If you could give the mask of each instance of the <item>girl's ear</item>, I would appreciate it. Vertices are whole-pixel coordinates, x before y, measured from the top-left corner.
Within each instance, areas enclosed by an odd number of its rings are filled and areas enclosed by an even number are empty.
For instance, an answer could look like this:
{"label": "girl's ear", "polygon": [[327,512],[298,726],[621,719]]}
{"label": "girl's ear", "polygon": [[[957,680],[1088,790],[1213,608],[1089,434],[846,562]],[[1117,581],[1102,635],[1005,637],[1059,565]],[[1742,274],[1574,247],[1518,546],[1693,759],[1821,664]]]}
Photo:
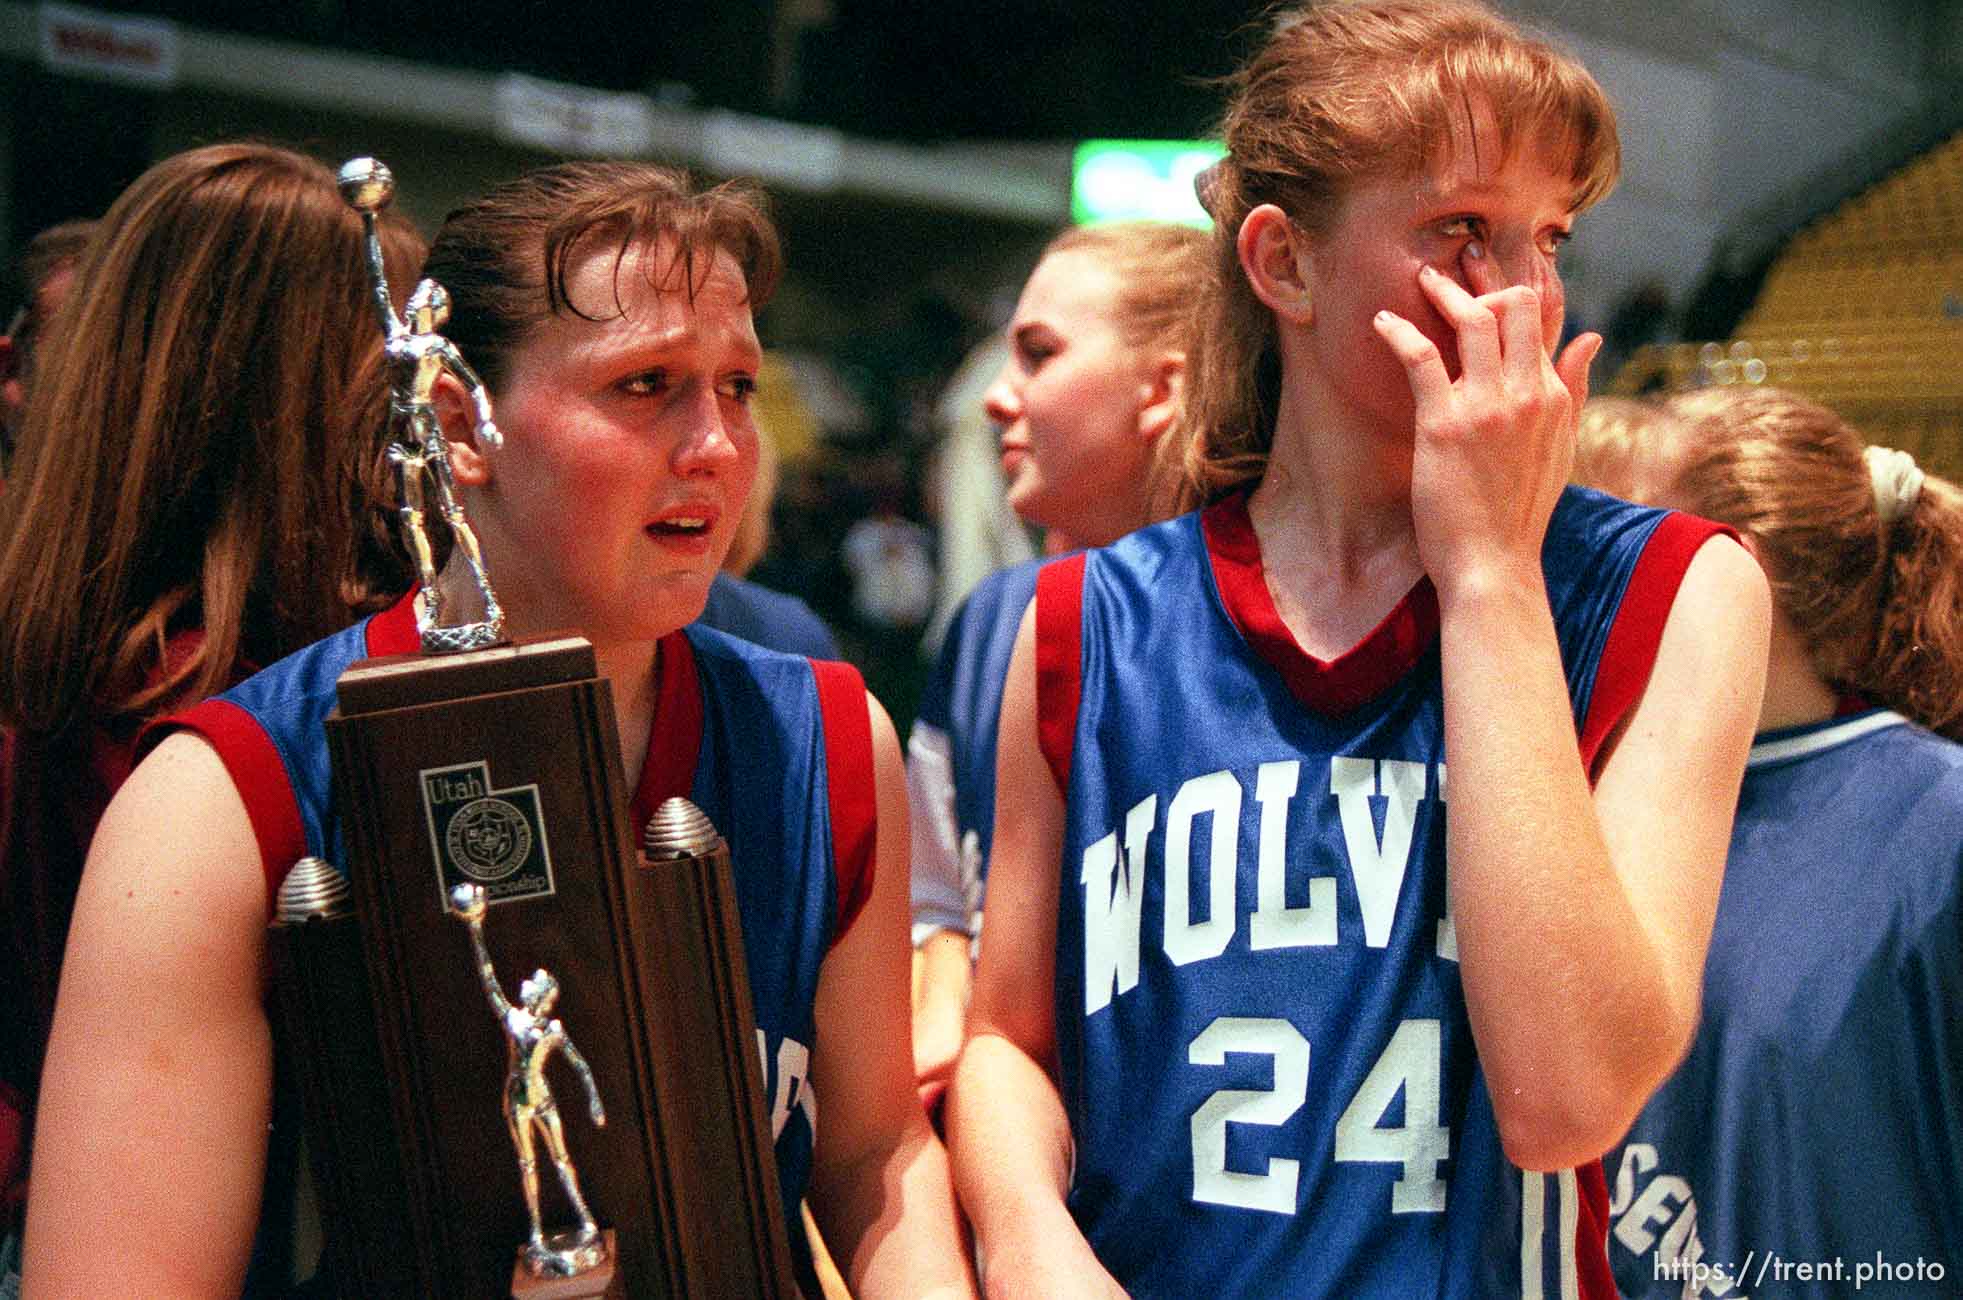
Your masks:
{"label": "girl's ear", "polygon": [[1310,252],[1307,238],[1277,205],[1265,204],[1255,207],[1244,220],[1237,237],[1238,258],[1255,295],[1281,319],[1305,327],[1313,321],[1313,305],[1305,270]]}
{"label": "girl's ear", "polygon": [[452,476],[459,485],[482,488],[492,480],[491,466],[476,435],[476,411],[461,383],[447,371],[438,376],[432,395],[432,402],[446,440]]}
{"label": "girl's ear", "polygon": [[1137,430],[1146,443],[1154,442],[1174,425],[1180,412],[1187,355],[1181,349],[1162,352],[1152,365],[1140,387],[1140,399]]}

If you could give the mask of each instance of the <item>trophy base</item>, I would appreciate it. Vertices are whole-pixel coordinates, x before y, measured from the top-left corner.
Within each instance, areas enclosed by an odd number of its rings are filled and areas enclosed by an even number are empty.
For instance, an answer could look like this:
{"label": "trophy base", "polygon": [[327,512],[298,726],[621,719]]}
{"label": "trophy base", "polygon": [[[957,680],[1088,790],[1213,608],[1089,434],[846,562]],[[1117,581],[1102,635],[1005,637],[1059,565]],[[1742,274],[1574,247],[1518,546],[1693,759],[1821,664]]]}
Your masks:
{"label": "trophy base", "polygon": [[453,654],[491,647],[504,641],[502,617],[490,620],[453,626],[424,627],[419,630],[419,639],[423,653],[434,655]]}
{"label": "trophy base", "polygon": [[614,1230],[604,1228],[597,1239],[580,1245],[575,1232],[547,1234],[544,1250],[537,1250],[528,1244],[519,1246],[509,1289],[513,1300],[625,1300],[624,1282],[617,1266]]}

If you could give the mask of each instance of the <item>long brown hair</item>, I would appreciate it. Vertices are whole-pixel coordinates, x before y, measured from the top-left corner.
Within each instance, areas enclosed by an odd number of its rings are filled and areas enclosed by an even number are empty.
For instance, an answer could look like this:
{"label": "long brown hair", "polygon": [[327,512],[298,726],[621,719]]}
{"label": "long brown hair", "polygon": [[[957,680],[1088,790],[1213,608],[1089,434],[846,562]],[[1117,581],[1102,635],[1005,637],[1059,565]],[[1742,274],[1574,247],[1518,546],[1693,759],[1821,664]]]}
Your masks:
{"label": "long brown hair", "polygon": [[[379,481],[387,396],[357,217],[340,201],[333,173],[318,161],[270,145],[235,143],[191,149],[152,166],[113,203],[42,346],[16,464],[0,507],[0,721],[34,732],[56,732],[79,720],[112,721],[151,717],[220,688],[246,663],[265,663],[342,627],[404,585]],[[399,288],[410,280],[422,243],[403,219],[385,220],[385,263]],[[175,634],[201,628],[197,643],[172,645]]]}
{"label": "long brown hair", "polygon": [[[1830,409],[1793,394],[1764,387],[1725,386],[1682,393],[1666,405],[1684,426],[1664,443],[1661,467],[1681,501],[1700,514],[1736,527],[1754,539],[1778,606],[1800,634],[1821,677],[1836,688],[1866,696],[1955,739],[1963,739],[1963,489],[1927,473],[1907,501],[1892,484],[1877,488],[1861,435]],[[1884,513],[1878,491],[1891,497]]]}
{"label": "long brown hair", "polygon": [[1312,237],[1327,230],[1349,190],[1363,178],[1414,173],[1450,154],[1454,129],[1482,102],[1499,122],[1501,162],[1527,144],[1567,159],[1576,211],[1606,195],[1619,173],[1620,153],[1613,112],[1596,81],[1574,59],[1533,38],[1473,0],[1360,0],[1280,10],[1267,45],[1228,82],[1232,95],[1220,129],[1229,154],[1203,179],[1203,202],[1215,221],[1214,272],[1190,371],[1186,410],[1195,435],[1187,454],[1189,502],[1208,503],[1260,477],[1271,446],[1281,391],[1281,370],[1272,314],[1255,296],[1238,263],[1237,234],[1252,209],[1273,202]]}

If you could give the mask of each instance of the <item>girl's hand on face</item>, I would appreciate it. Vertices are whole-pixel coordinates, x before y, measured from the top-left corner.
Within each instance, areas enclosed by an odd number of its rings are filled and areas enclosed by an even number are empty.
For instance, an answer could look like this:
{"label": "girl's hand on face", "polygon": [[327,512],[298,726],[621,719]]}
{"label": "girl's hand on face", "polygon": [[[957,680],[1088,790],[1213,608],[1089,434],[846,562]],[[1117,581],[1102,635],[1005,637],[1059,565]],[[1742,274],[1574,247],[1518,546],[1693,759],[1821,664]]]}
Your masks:
{"label": "girl's hand on face", "polygon": [[1559,292],[1506,284],[1484,248],[1473,243],[1460,258],[1469,289],[1428,264],[1418,273],[1422,291],[1455,332],[1460,374],[1453,380],[1437,348],[1414,324],[1390,311],[1379,312],[1374,326],[1406,370],[1416,405],[1411,505],[1421,560],[1444,598],[1457,583],[1495,578],[1539,581],[1540,552],[1549,518],[1571,469],[1575,424],[1588,391],[1588,367],[1603,342],[1598,334],[1581,335],[1553,362],[1548,353],[1562,323]]}

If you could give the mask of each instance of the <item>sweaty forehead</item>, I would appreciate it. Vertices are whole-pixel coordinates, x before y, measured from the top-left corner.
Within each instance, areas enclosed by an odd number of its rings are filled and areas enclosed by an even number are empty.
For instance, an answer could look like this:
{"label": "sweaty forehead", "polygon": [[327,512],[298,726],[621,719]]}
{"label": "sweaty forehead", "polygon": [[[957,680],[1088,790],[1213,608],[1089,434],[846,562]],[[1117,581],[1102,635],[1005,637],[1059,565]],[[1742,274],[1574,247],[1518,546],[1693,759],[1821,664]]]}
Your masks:
{"label": "sweaty forehead", "polygon": [[748,311],[748,286],[736,258],[727,250],[708,245],[685,249],[666,237],[654,243],[635,241],[624,248],[611,242],[591,246],[572,260],[564,282],[570,306],[583,316],[603,318],[623,314],[632,315],[671,301],[686,309],[705,297],[726,305],[739,302]]}
{"label": "sweaty forehead", "polygon": [[563,312],[555,321],[592,343],[606,341],[628,346],[661,341],[704,341],[726,346],[756,348],[756,338],[747,285],[735,257],[721,250],[699,250],[691,266],[670,247],[634,247],[619,255],[613,247],[591,253],[575,263],[567,277],[568,300],[577,313]]}

